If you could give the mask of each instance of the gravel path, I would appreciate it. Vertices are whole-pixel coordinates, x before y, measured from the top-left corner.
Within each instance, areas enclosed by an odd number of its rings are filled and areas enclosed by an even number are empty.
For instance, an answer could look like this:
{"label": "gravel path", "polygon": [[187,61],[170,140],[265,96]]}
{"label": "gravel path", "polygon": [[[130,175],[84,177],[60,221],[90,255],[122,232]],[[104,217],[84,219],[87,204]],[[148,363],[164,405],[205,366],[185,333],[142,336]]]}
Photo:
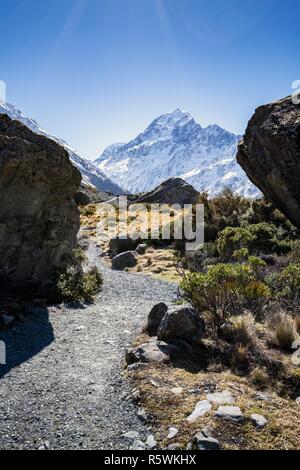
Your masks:
{"label": "gravel path", "polygon": [[104,287],[95,304],[86,307],[64,306],[35,311],[22,323],[0,334],[0,338],[6,342],[7,352],[7,366],[0,366],[0,449],[34,449],[39,448],[62,449],[117,449],[128,448],[128,444],[121,435],[130,430],[137,430],[143,434],[147,431],[135,415],[137,411],[130,399],[128,384],[121,378],[125,350],[144,324],[147,315],[152,306],[159,301],[173,301],[177,290],[175,285],[144,276],[112,271],[100,263],[96,246],[91,245],[87,253],[104,275]]}

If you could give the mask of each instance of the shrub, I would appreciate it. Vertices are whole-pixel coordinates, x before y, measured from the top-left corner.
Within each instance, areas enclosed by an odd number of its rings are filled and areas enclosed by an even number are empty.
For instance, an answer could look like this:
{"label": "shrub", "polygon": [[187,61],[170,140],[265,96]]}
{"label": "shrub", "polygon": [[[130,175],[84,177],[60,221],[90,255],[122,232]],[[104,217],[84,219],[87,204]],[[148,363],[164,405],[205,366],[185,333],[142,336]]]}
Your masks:
{"label": "shrub", "polygon": [[297,307],[299,303],[300,295],[300,263],[291,263],[278,275],[273,276],[272,280],[274,287],[278,289],[277,293],[277,297],[282,300],[286,303],[291,307]]}
{"label": "shrub", "polygon": [[241,294],[241,288],[245,286],[249,281],[251,274],[248,267],[240,265],[217,264],[217,265],[210,267],[207,274],[203,273],[190,273],[185,276],[181,284],[181,288],[183,297],[192,303],[196,310],[208,314],[215,325],[220,326],[230,315],[239,311]]}
{"label": "shrub", "polygon": [[56,291],[55,293],[56,301],[67,301],[65,302],[76,301],[82,302],[92,301],[102,285],[103,281],[101,274],[98,272],[97,268],[93,268],[85,274],[80,266],[71,265],[65,271],[58,274],[56,281]]}
{"label": "shrub", "polygon": [[265,368],[257,367],[251,372],[250,376],[250,380],[253,384],[262,389],[267,388],[268,385],[270,381],[270,378]]}
{"label": "shrub", "polygon": [[269,318],[267,325],[269,332],[269,342],[270,344],[279,348],[284,351],[290,351],[293,343],[298,337],[295,325],[294,319],[288,314],[284,312],[280,312]]}
{"label": "shrub", "polygon": [[247,230],[243,228],[237,227],[226,227],[220,234],[218,238],[217,243],[218,251],[221,257],[228,260],[233,257],[233,254],[237,251],[242,249],[246,249],[250,246],[254,239],[253,235]]}

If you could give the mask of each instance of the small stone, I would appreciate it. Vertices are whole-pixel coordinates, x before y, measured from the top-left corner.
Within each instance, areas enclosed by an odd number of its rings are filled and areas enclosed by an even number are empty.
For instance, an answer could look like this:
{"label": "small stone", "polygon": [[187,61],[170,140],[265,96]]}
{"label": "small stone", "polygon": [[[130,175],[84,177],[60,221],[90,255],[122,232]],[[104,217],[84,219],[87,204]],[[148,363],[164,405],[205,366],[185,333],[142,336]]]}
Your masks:
{"label": "small stone", "polygon": [[179,431],[178,429],[174,427],[170,427],[169,429],[169,433],[167,437],[168,439],[172,439],[177,435]]}
{"label": "small stone", "polygon": [[125,439],[132,440],[132,441],[139,440],[140,436],[140,434],[136,431],[130,431],[126,433],[123,436]]}
{"label": "small stone", "polygon": [[254,398],[257,400],[265,401],[269,401],[271,400],[270,396],[261,392],[258,392],[256,393]]}
{"label": "small stone", "polygon": [[299,405],[300,405],[300,396],[296,398],[295,402]]}
{"label": "small stone", "polygon": [[222,405],[231,404],[235,402],[235,400],[231,392],[227,390],[223,390],[225,391],[212,393],[206,395],[206,399],[210,402],[218,405]]}
{"label": "small stone", "polygon": [[189,451],[193,449],[193,443],[191,442],[189,442],[186,447],[186,450]]}
{"label": "small stone", "polygon": [[146,446],[143,442],[139,440],[135,440],[132,445],[131,449],[136,451],[137,450],[146,450]]}
{"label": "small stone", "polygon": [[146,443],[147,448],[151,450],[153,449],[157,446],[157,442],[155,440],[153,435],[149,435],[147,438]]}
{"label": "small stone", "polygon": [[180,450],[181,448],[180,444],[176,443],[172,444],[167,447],[167,450],[173,451]]}
{"label": "small stone", "polygon": [[264,416],[257,414],[252,414],[251,417],[250,417],[254,425],[259,429],[263,428],[267,423],[268,422],[266,418]]}
{"label": "small stone", "polygon": [[146,363],[136,363],[128,365],[127,370],[129,372],[136,372],[147,369],[148,368],[148,364]]}
{"label": "small stone", "polygon": [[139,408],[139,409],[137,414],[139,419],[143,422],[147,422],[148,420],[148,418],[145,410],[143,409],[145,408]]}
{"label": "small stone", "polygon": [[213,437],[213,431],[212,427],[208,426],[206,426],[201,430],[202,434],[206,437]]}
{"label": "small stone", "polygon": [[180,396],[183,392],[183,388],[181,387],[175,387],[171,389],[171,392],[175,395]]}
{"label": "small stone", "polygon": [[215,417],[226,420],[238,423],[244,421],[244,416],[242,413],[240,408],[235,406],[219,406],[219,407],[216,413],[215,412]]}
{"label": "small stone", "polygon": [[81,325],[77,327],[76,326],[76,331],[82,331],[86,328],[82,325]]}
{"label": "small stone", "polygon": [[192,422],[193,422],[202,416],[203,416],[212,410],[212,405],[206,400],[202,400],[197,403],[195,408],[192,414],[187,417],[187,421]]}
{"label": "small stone", "polygon": [[148,245],[144,244],[139,244],[136,248],[136,250],[135,250],[139,255],[143,255],[145,254],[148,247]]}
{"label": "small stone", "polygon": [[212,437],[207,437],[202,433],[204,432],[200,432],[194,437],[194,442],[198,450],[218,450],[220,449],[220,445],[218,440]]}

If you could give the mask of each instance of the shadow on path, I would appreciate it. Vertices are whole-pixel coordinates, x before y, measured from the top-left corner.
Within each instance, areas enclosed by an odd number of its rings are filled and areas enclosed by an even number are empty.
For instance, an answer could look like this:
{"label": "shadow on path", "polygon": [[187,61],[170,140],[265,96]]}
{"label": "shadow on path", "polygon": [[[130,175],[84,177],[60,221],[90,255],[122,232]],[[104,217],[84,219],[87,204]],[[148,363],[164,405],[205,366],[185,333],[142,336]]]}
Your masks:
{"label": "shadow on path", "polygon": [[29,315],[24,323],[19,323],[12,327],[4,331],[0,331],[0,341],[4,342],[6,351],[6,365],[0,364],[0,379],[6,375],[10,370],[25,362],[37,354],[53,342],[54,338],[53,328],[49,320],[48,310],[45,308],[37,308],[34,313]]}

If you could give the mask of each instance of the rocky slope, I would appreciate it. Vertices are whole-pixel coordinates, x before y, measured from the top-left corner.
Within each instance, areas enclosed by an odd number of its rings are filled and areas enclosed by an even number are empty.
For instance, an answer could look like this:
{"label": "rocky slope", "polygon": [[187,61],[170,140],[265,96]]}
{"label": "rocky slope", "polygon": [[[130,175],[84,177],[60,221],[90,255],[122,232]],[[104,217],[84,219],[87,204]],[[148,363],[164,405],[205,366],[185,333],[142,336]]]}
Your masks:
{"label": "rocky slope", "polygon": [[183,180],[179,178],[171,178],[160,185],[152,191],[145,193],[137,199],[136,203],[149,203],[172,204],[194,204],[196,201],[199,194],[193,187]]}
{"label": "rocky slope", "polygon": [[34,132],[54,140],[68,151],[70,158],[73,163],[79,170],[82,176],[84,184],[90,187],[93,187],[101,191],[111,193],[118,195],[123,193],[123,189],[121,188],[107,177],[100,169],[91,162],[84,159],[80,156],[64,141],[50,135],[44,130],[42,129],[36,121],[27,117],[19,110],[14,106],[8,103],[4,104],[0,101],[0,114],[7,114],[12,119],[21,122]]}
{"label": "rocky slope", "polygon": [[238,162],[253,182],[264,194],[266,198],[273,202],[295,225],[300,227],[300,151],[300,106],[293,104],[291,96],[267,105],[259,107],[250,121],[243,140],[240,144],[237,158]]}
{"label": "rocky slope", "polygon": [[211,195],[218,194],[224,187],[228,187],[240,194],[250,196],[258,196],[258,190],[250,182],[243,171],[237,164],[235,159],[238,142],[240,137],[230,133],[216,125],[203,128],[196,122],[189,113],[177,109],[170,113],[162,115],[153,121],[146,130],[131,141],[125,144],[118,144],[108,147],[95,162],[100,168],[120,185],[133,193],[145,192],[151,190],[166,180],[172,177],[180,177],[192,185],[199,191],[206,191]]}
{"label": "rocky slope", "polygon": [[24,287],[49,280],[54,268],[64,266],[69,259],[73,257],[73,250],[76,245],[76,237],[79,227],[79,215],[77,207],[73,199],[80,186],[81,177],[79,172],[71,163],[66,151],[54,141],[43,136],[34,133],[25,126],[17,121],[12,121],[7,115],[0,115],[0,270],[1,288],[5,287],[4,282],[10,285]]}

